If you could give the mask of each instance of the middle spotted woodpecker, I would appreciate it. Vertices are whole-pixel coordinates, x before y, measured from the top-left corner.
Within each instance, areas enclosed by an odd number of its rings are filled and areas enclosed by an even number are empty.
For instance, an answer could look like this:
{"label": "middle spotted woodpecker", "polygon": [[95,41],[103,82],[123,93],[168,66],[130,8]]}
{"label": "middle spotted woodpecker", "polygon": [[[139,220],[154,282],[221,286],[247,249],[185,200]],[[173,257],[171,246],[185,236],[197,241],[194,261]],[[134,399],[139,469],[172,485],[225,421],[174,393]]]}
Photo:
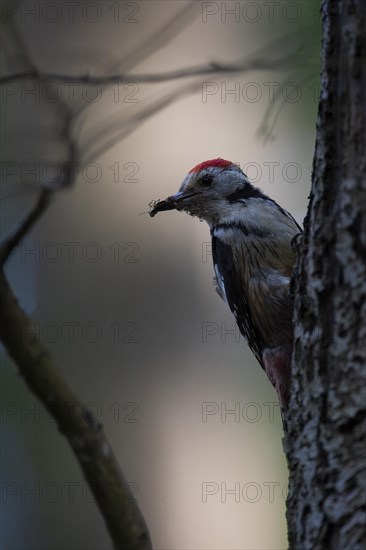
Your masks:
{"label": "middle spotted woodpecker", "polygon": [[293,302],[290,290],[290,282],[295,260],[295,253],[291,242],[302,230],[293,217],[259,189],[253,186],[239,166],[229,161],[219,158],[199,163],[186,176],[177,193],[153,204],[150,215],[155,216],[158,212],[175,209],[185,211],[206,221],[210,226],[214,267],[218,293],[229,305],[241,333],[277,391],[281,405],[287,406],[289,397],[290,367],[293,339]]}

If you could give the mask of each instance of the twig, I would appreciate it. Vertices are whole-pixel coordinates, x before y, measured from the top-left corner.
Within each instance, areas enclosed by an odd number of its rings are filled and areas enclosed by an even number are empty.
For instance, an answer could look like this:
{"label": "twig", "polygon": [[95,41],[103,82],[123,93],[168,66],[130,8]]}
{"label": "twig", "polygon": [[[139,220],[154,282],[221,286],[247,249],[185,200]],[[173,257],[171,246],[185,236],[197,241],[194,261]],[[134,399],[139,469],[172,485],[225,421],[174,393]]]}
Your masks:
{"label": "twig", "polygon": [[150,550],[151,545],[147,527],[128,485],[122,474],[109,442],[104,434],[102,427],[93,417],[92,413],[80,402],[62,378],[51,356],[48,352],[32,333],[30,321],[20,306],[3,272],[0,270],[0,308],[2,316],[2,322],[0,326],[0,337],[9,355],[14,361],[30,389],[40,400],[56,420],[59,430],[67,439],[92,490],[112,538],[115,550]]}
{"label": "twig", "polygon": [[175,70],[152,74],[120,74],[96,76],[87,75],[75,76],[64,74],[34,72],[36,71],[24,72],[0,78],[0,85],[7,84],[18,80],[31,79],[35,79],[41,81],[55,81],[63,83],[82,83],[87,84],[92,83],[96,85],[109,85],[119,83],[158,83],[186,78],[194,76],[201,76],[219,73],[234,73],[251,70],[275,70],[288,67],[289,60],[297,61],[294,52],[279,59],[255,58],[235,63],[228,63],[212,62],[208,64],[193,66]]}
{"label": "twig", "polygon": [[[13,359],[29,388],[40,400],[56,420],[59,430],[68,440],[94,496],[107,525],[115,550],[148,550],[152,548],[148,531],[144,519],[124,478],[114,454],[101,426],[84,404],[82,404],[60,375],[52,357],[36,337],[31,328],[31,323],[18,302],[1,268],[0,273],[0,308],[2,319],[0,326],[0,337],[9,355]],[[36,203],[17,230],[5,240],[0,252],[2,267],[13,250],[46,209],[50,201],[52,190],[42,190]]]}
{"label": "twig", "polygon": [[52,191],[48,189],[44,189],[40,192],[38,200],[22,222],[20,224],[14,231],[14,232],[7,237],[2,244],[0,250],[0,268],[2,268],[12,252],[44,212],[50,203]]}
{"label": "twig", "polygon": [[[117,143],[124,139],[138,128],[141,124],[161,110],[167,107],[178,99],[196,91],[201,86],[201,82],[191,82],[181,86],[176,90],[168,93],[153,102],[132,117],[127,121],[121,122],[120,117],[115,115],[107,118],[99,128],[92,135],[92,130],[90,130],[91,136],[84,146],[81,152],[81,157],[85,163],[94,161],[107,151]],[[108,136],[103,142],[101,136],[104,135]]]}

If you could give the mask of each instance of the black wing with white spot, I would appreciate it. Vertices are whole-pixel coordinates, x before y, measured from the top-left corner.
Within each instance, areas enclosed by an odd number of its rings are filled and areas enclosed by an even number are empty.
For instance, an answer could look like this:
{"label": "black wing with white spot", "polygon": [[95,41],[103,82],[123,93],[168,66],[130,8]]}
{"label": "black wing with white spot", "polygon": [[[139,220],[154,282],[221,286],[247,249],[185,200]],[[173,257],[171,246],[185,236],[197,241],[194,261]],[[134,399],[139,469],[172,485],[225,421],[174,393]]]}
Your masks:
{"label": "black wing with white spot", "polygon": [[230,308],[236,319],[237,324],[241,333],[247,341],[250,348],[262,366],[262,356],[264,345],[261,335],[253,321],[241,276],[236,271],[233,254],[231,247],[223,242],[212,233],[212,248],[214,268],[218,286],[219,286],[223,295],[226,299]]}

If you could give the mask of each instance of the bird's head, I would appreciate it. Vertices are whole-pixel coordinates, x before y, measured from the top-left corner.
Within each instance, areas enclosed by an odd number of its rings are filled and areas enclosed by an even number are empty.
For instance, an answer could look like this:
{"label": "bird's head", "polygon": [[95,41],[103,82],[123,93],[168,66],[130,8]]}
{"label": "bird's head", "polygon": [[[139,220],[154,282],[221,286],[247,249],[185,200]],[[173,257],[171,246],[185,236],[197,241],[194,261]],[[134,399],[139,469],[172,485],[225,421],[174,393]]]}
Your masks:
{"label": "bird's head", "polygon": [[260,190],[251,185],[246,176],[237,164],[223,159],[219,158],[202,162],[189,171],[182,183],[178,192],[161,201],[155,202],[150,212],[150,216],[154,216],[159,212],[169,210],[183,210],[190,214],[206,221],[211,225],[218,223],[226,217],[232,216],[236,205],[243,207],[252,198],[265,197]]}

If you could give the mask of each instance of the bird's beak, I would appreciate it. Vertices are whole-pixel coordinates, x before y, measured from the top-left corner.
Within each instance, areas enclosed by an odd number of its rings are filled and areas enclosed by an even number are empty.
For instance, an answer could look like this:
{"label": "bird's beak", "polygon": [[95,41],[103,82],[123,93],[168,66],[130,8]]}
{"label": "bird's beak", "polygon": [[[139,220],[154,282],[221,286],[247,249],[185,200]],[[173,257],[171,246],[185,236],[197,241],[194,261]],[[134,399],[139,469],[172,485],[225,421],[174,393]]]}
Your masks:
{"label": "bird's beak", "polygon": [[156,202],[149,213],[151,217],[154,217],[158,212],[176,209],[179,210],[183,209],[185,205],[187,200],[194,196],[198,194],[198,192],[187,193],[183,191],[181,191],[173,195],[172,195],[161,201]]}

